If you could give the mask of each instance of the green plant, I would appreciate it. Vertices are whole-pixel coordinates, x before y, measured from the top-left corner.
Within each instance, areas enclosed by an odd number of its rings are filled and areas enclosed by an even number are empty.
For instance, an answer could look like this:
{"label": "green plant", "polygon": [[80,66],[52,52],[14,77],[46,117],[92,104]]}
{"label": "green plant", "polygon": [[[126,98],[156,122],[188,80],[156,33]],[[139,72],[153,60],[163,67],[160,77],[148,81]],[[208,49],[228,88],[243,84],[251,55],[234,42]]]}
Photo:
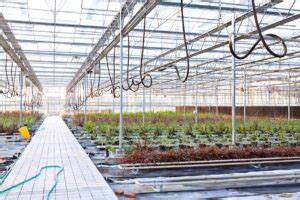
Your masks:
{"label": "green plant", "polygon": [[84,123],[84,130],[88,132],[88,133],[92,133],[94,130],[94,123],[92,121],[88,120]]}
{"label": "green plant", "polygon": [[118,148],[113,146],[109,145],[111,146],[106,146],[105,148],[107,151],[116,152],[117,149]]}

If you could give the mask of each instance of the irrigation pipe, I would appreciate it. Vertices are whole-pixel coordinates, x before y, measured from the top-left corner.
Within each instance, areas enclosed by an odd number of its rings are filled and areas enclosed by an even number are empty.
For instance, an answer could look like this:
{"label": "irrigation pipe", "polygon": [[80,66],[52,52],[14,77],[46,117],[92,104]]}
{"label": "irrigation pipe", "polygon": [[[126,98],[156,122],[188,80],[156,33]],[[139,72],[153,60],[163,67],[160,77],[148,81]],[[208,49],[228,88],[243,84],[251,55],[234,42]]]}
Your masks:
{"label": "irrigation pipe", "polygon": [[283,163],[300,162],[300,159],[296,160],[288,160],[262,161],[248,161],[244,162],[222,163],[215,163],[201,164],[197,164],[179,165],[172,165],[154,166],[134,166],[124,167],[119,165],[119,169],[127,170],[140,169],[169,169],[189,168],[208,167],[215,167],[232,166],[247,165],[266,164],[274,164]]}
{"label": "irrigation pipe", "polygon": [[114,179],[114,183],[122,183],[142,185],[147,185],[147,186],[159,184],[175,185],[182,184],[187,184],[212,183],[224,183],[228,182],[247,181],[273,180],[286,179],[293,179],[297,180],[300,176],[300,170],[275,170],[273,171],[254,172],[240,173],[223,174],[215,175],[208,175],[192,176],[170,177],[166,177],[144,178],[138,178],[129,180],[119,181]]}
{"label": "irrigation pipe", "polygon": [[227,179],[221,179],[211,180],[213,179],[207,180],[209,179],[203,180],[199,180],[187,181],[189,180],[183,181],[179,180],[176,182],[171,182],[165,181],[167,182],[162,182],[158,180],[154,180],[151,182],[146,182],[144,183],[137,180],[136,179],[135,184],[140,185],[146,186],[150,186],[154,185],[154,186],[158,184],[163,185],[161,184],[168,185],[180,185],[185,184],[183,185],[202,184],[207,184],[226,183],[235,183],[239,182],[258,181],[268,181],[277,180],[290,179],[294,180],[295,183],[298,183],[298,180],[300,177],[299,173],[298,175],[292,175],[272,176],[264,177],[258,176],[248,177],[244,177],[244,176]]}
{"label": "irrigation pipe", "polygon": [[267,177],[274,176],[272,177],[290,176],[297,177],[295,176],[300,176],[300,170],[275,170],[271,171],[261,171],[257,172],[237,173],[226,174],[210,175],[189,176],[175,177],[168,177],[148,178],[138,178],[134,180],[138,180],[141,183],[152,183],[153,181],[158,182],[171,182],[178,181],[203,180],[210,180],[214,179],[216,180],[233,179],[244,178],[263,177]]}
{"label": "irrigation pipe", "polygon": [[239,159],[235,159],[217,160],[212,160],[194,161],[175,162],[170,162],[152,163],[144,163],[126,164],[121,164],[120,166],[147,166],[168,165],[179,165],[192,164],[196,164],[215,163],[222,163],[231,162],[250,161],[256,161],[275,160],[282,160],[287,159],[291,160],[296,159],[300,159],[299,155],[294,157],[279,157],[261,158],[255,158]]}

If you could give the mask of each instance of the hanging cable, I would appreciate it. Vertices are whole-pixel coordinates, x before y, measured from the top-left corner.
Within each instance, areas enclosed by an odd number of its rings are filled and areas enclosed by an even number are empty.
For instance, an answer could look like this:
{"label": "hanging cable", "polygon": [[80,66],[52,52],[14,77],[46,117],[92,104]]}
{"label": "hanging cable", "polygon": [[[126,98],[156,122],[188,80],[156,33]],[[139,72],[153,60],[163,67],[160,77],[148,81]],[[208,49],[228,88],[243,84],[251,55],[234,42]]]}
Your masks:
{"label": "hanging cable", "polygon": [[101,76],[101,69],[100,62],[99,60],[98,67],[99,72],[98,79],[97,88],[96,92],[97,96],[99,96],[103,95],[103,90],[100,90],[100,86]]}
{"label": "hanging cable", "polygon": [[126,91],[128,91],[130,89],[129,78],[129,62],[130,54],[129,56],[130,52],[130,43],[129,34],[128,32],[127,42],[128,40],[127,45],[127,70],[126,75],[127,75],[126,79],[127,87],[128,88],[124,87],[124,84],[122,84],[122,89]]}
{"label": "hanging cable", "polygon": [[11,71],[11,76],[12,88],[13,86],[12,92],[13,96],[18,96],[18,92],[16,90],[15,82],[16,78],[17,66],[15,65],[14,71],[13,73],[14,62],[12,62]]}
{"label": "hanging cable", "polygon": [[127,87],[126,89],[122,83],[122,88],[126,91],[130,90],[134,92],[135,92],[139,89],[139,85],[136,86],[138,87],[134,89],[134,88],[131,87],[135,85],[132,82],[130,85],[129,80],[129,73],[130,57],[130,38],[129,33],[127,38],[128,40],[127,56],[127,68],[126,77],[127,75],[126,79]]}
{"label": "hanging cable", "polygon": [[[114,98],[120,97],[116,94],[116,90],[120,87],[119,86],[115,86],[115,78],[116,77],[112,78],[110,71],[109,65],[107,57],[107,54],[106,57],[106,63],[109,76],[111,84],[112,85],[110,89],[109,89],[113,95]],[[115,76],[115,47],[114,49],[113,64],[113,76]]]}
{"label": "hanging cable", "polygon": [[7,60],[7,56],[6,54],[5,63],[5,67],[4,65],[6,78],[5,89],[7,91],[3,91],[3,93],[6,98],[10,98],[12,97],[9,97],[10,89],[10,84],[8,74],[7,66],[8,58]]}
{"label": "hanging cable", "polygon": [[252,6],[254,19],[257,30],[259,37],[259,38],[245,55],[241,56],[237,55],[234,49],[233,48],[233,43],[230,39],[229,41],[229,45],[230,51],[233,56],[238,59],[244,59],[248,57],[253,51],[259,43],[260,42],[262,42],[264,47],[266,48],[266,49],[272,56],[280,58],[285,56],[287,53],[287,47],[284,40],[280,37],[278,35],[272,34],[268,34],[264,35],[273,38],[278,41],[282,45],[283,49],[283,53],[281,54],[275,53],[269,46],[266,42],[263,34],[262,33],[258,19],[256,7],[255,2],[255,0],[252,0]]}
{"label": "hanging cable", "polygon": [[[187,66],[185,78],[181,81],[184,82],[186,82],[189,76],[190,66],[190,61],[187,42],[186,37],[185,25],[184,14],[184,9],[183,0],[181,0],[181,19],[182,25],[183,37],[185,49],[186,57]],[[179,73],[177,68],[176,67],[178,78],[180,79]]]}
{"label": "hanging cable", "polygon": [[[132,80],[132,84],[139,86],[141,83],[144,87],[149,88],[152,86],[152,77],[151,75],[147,73],[146,75],[144,72],[144,65],[143,61],[144,57],[144,53],[145,37],[146,21],[146,14],[144,17],[143,30],[142,43],[142,47],[140,63],[140,70],[139,75],[140,81],[135,82],[134,77]],[[150,82],[147,84],[145,83],[146,77],[148,77]]]}
{"label": "hanging cable", "polygon": [[[94,96],[94,91],[95,77],[95,68],[94,70],[95,67],[96,66],[93,67],[94,71],[90,71],[89,73],[90,83],[90,87],[89,94],[86,96],[93,98]],[[93,78],[92,76],[93,73]]]}

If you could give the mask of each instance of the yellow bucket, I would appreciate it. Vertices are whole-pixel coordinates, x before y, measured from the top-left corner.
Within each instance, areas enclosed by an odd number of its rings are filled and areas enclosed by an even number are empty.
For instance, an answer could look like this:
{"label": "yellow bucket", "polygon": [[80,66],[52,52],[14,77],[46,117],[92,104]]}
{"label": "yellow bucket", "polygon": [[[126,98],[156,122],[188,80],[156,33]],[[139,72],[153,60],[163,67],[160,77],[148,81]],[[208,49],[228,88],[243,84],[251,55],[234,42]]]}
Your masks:
{"label": "yellow bucket", "polygon": [[18,130],[23,137],[23,138],[28,139],[31,137],[28,129],[27,126],[22,126],[24,127],[20,127]]}

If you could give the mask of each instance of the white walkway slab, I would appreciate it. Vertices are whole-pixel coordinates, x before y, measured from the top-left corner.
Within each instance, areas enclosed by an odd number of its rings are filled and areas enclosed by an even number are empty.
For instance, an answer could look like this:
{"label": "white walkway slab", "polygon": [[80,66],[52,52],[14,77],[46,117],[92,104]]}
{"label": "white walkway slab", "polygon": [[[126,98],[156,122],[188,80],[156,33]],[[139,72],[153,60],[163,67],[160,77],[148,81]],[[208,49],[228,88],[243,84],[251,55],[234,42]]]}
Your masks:
{"label": "white walkway slab", "polygon": [[[50,199],[63,200],[72,200],[81,199],[86,200],[91,199],[96,200],[113,200],[117,198],[98,170],[61,118],[56,116],[46,117],[40,129],[32,139],[6,179],[0,190],[7,187],[20,182],[38,173],[41,167],[48,165],[61,165],[64,169],[63,173],[59,175],[57,187],[50,197]],[[59,169],[46,169],[39,177],[19,187],[15,188],[10,191],[0,195],[0,199],[12,200],[46,199],[49,191],[54,182],[54,178]]]}

